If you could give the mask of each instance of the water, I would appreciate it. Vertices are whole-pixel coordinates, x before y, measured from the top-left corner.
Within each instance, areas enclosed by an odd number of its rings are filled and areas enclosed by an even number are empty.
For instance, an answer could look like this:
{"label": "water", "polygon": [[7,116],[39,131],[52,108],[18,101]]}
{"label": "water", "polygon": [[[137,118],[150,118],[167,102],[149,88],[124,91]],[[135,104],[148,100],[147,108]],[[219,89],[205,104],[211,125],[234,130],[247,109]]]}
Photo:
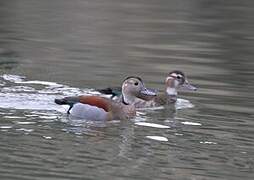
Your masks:
{"label": "water", "polygon": [[[254,4],[252,0],[240,1],[216,1],[202,0],[186,1],[138,0],[117,1],[111,0],[76,1],[58,0],[52,1],[11,0],[0,2],[0,135],[1,139],[0,144],[0,179],[169,179],[190,179],[194,180],[209,179],[254,179],[254,124],[253,99],[254,83],[253,77],[254,63],[254,28],[253,24]],[[137,75],[142,76],[147,86],[160,89],[164,88],[163,82],[167,73],[175,69],[182,69],[188,76],[190,81],[199,88],[197,92],[181,92],[176,112],[161,108],[140,110],[137,117],[129,121],[93,122],[70,119],[65,115],[66,107],[60,107],[54,104],[54,98],[70,95],[85,94],[98,94],[94,89],[112,85],[117,87],[127,75]]]}

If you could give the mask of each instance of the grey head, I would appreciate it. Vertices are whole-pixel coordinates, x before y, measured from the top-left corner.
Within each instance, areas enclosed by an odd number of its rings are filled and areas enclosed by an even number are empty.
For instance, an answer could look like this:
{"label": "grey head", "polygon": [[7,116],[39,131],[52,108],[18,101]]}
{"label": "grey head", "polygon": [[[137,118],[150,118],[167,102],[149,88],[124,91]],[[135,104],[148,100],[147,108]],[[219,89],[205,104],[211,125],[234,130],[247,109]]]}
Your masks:
{"label": "grey head", "polygon": [[122,102],[125,104],[132,104],[136,102],[137,100],[138,99],[145,100],[145,101],[156,96],[157,94],[157,92],[151,89],[146,88],[143,81],[140,77],[134,76],[129,76],[123,81],[122,86]]}

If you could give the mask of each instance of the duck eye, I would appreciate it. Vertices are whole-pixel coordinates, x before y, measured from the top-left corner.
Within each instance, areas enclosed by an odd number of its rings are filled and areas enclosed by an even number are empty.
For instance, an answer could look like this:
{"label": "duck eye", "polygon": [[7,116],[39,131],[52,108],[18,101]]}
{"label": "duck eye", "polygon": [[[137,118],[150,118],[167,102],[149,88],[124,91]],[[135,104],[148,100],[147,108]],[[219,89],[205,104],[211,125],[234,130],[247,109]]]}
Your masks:
{"label": "duck eye", "polygon": [[179,76],[177,76],[177,79],[181,79],[181,77]]}
{"label": "duck eye", "polygon": [[138,84],[138,82],[135,82],[134,85],[137,86]]}

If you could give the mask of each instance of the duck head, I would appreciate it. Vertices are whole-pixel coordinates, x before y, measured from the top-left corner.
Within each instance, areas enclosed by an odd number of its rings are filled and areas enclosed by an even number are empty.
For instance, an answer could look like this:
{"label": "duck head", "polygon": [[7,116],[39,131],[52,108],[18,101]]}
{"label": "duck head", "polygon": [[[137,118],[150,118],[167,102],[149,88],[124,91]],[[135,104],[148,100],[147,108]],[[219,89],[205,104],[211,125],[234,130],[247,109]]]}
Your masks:
{"label": "duck head", "polygon": [[166,93],[170,96],[177,96],[177,90],[178,88],[182,88],[187,90],[196,91],[197,89],[196,87],[192,85],[188,82],[187,78],[183,72],[176,70],[169,73],[166,79]]}
{"label": "duck head", "polygon": [[158,93],[154,90],[146,88],[141,78],[139,77],[133,76],[129,76],[123,81],[122,88],[122,102],[125,104],[133,104],[137,99],[141,99],[146,101],[151,99],[155,97],[157,94]]}

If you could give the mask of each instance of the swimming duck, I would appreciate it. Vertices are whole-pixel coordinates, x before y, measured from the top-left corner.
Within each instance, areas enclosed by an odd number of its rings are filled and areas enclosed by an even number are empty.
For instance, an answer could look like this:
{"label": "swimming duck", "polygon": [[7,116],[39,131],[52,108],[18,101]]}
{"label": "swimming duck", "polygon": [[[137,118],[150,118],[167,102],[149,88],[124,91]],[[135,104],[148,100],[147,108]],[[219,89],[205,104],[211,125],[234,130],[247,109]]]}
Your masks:
{"label": "swimming duck", "polygon": [[166,78],[165,83],[165,90],[164,92],[159,94],[150,101],[147,102],[148,107],[149,106],[153,106],[168,105],[176,102],[178,93],[177,90],[180,88],[189,90],[194,91],[198,90],[197,89],[195,86],[191,85],[187,79],[187,78],[183,72],[176,70],[171,72],[170,72]]}
{"label": "swimming duck", "polygon": [[87,95],[79,96],[67,97],[60,99],[55,99],[55,103],[61,105],[69,105],[70,107],[67,113],[74,117],[90,120],[109,120],[118,119],[122,120],[125,119],[129,119],[135,116],[136,112],[134,104],[131,104],[127,99],[131,99],[135,98],[141,100],[146,98],[149,96],[154,96],[157,94],[145,87],[142,79],[138,77],[130,76],[125,79],[122,84],[122,98],[123,98],[121,102],[114,101],[114,100],[98,96],[85,96]]}
{"label": "swimming duck", "polygon": [[[158,95],[156,96],[147,96],[147,98],[143,98],[143,100],[139,100],[134,103],[135,107],[137,108],[152,107],[164,105],[168,105],[176,102],[177,98],[177,91],[179,88],[183,88],[188,90],[195,91],[198,89],[192,85],[188,82],[187,78],[183,72],[181,71],[175,70],[170,72],[166,78],[165,83],[166,87],[164,91],[164,92],[156,94]],[[98,91],[104,94],[110,94],[112,99],[113,98],[114,98],[120,94],[121,94],[119,90],[121,88],[107,88],[105,89],[99,89]],[[118,101],[123,101],[123,96],[125,95],[121,95],[117,100]]]}

